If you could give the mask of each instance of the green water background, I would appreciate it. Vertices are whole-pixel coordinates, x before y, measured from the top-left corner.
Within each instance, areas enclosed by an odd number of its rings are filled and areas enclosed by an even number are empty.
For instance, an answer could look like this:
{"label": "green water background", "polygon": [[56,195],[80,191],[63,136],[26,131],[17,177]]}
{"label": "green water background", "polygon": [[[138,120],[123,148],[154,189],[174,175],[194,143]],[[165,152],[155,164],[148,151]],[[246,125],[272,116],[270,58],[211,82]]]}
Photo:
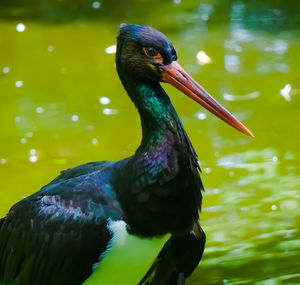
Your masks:
{"label": "green water background", "polygon": [[[300,63],[300,1],[197,1],[193,0],[153,1],[97,1],[45,0],[41,1],[1,0],[0,7],[0,216],[4,215],[14,203],[37,190],[56,176],[60,170],[90,161],[112,159],[118,160],[133,154],[141,139],[140,121],[137,112],[125,93],[115,71],[113,47],[119,24],[123,22],[151,25],[165,33],[173,43],[178,53],[179,62],[218,100],[241,120],[256,135],[253,140],[229,127],[172,87],[164,85],[199,156],[205,190],[201,223],[207,234],[207,246],[201,263],[186,284],[300,284],[300,178],[299,151]],[[197,62],[198,51],[204,51],[212,62],[201,65]]]}

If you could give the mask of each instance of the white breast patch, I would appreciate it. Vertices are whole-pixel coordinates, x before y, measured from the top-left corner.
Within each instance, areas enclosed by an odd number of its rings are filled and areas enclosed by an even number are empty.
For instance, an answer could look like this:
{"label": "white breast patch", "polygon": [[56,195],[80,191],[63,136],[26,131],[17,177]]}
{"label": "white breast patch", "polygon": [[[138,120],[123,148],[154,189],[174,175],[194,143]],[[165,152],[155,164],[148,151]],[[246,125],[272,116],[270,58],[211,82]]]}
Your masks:
{"label": "white breast patch", "polygon": [[143,238],[132,235],[127,232],[125,221],[109,221],[108,228],[113,236],[105,252],[100,256],[100,262],[94,265],[94,273],[82,284],[87,285],[134,285],[138,284],[149,269],[165,243],[169,239],[170,235],[166,235],[156,238]]}

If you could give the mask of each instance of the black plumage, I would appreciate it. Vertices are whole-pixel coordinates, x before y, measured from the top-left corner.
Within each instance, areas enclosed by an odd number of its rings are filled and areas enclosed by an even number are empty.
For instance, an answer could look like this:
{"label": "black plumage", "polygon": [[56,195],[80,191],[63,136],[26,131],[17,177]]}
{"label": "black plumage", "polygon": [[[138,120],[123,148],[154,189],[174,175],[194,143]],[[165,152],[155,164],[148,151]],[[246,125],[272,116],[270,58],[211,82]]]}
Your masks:
{"label": "black plumage", "polygon": [[52,182],[45,186],[38,192],[24,199],[11,208],[10,212],[3,220],[0,231],[0,271],[1,281],[5,284],[81,284],[92,272],[92,265],[97,262],[100,255],[106,248],[111,236],[107,226],[108,219],[122,219],[122,211],[113,191],[109,185],[110,163],[99,162],[76,167],[65,171]]}

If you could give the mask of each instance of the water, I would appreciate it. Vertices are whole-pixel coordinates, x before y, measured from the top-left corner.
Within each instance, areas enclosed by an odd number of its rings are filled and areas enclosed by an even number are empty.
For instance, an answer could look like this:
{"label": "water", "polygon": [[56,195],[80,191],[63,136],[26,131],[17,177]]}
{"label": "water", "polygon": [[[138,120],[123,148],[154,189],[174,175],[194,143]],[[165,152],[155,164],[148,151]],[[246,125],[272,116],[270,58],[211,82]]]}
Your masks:
{"label": "water", "polygon": [[22,5],[15,1],[3,1],[0,5],[0,128],[0,216],[4,215],[14,203],[37,190],[57,175],[60,170],[89,161],[123,158],[132,154],[139,144],[141,132],[138,114],[123,90],[114,67],[114,46],[116,33],[121,22],[142,23],[154,26],[166,34],[176,47],[180,63],[216,98],[242,121],[256,136],[252,140],[229,127],[172,87],[165,86],[197,151],[203,172],[202,177],[206,189],[201,217],[201,223],[207,234],[207,245],[201,264],[186,284],[300,284],[300,209],[299,124],[300,93],[299,67],[300,37],[299,4],[295,1],[278,2],[268,1],[251,2],[245,1],[161,1],[160,5],[153,1],[92,2],[54,1],[31,1]]}

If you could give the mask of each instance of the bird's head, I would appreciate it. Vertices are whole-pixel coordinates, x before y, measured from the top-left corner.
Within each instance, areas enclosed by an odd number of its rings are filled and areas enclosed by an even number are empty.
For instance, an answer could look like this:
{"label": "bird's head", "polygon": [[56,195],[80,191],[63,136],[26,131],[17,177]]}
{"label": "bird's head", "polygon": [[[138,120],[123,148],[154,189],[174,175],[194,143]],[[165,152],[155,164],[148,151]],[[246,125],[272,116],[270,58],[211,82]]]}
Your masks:
{"label": "bird's head", "polygon": [[245,134],[253,137],[253,134],[237,119],[223,107],[198,83],[181,67],[177,61],[177,54],[172,44],[165,35],[151,27],[143,25],[121,24],[117,40],[117,68],[122,68],[123,72],[129,74],[135,78],[143,81],[154,82],[166,82],[171,84],[215,115],[233,127]]}
{"label": "bird's head", "polygon": [[117,53],[117,57],[125,71],[135,76],[135,78],[139,78],[143,80],[152,81],[162,81],[162,74],[160,68],[163,65],[167,65],[177,60],[177,56],[174,47],[165,35],[151,27],[143,25],[137,25],[121,24],[118,37]]}

